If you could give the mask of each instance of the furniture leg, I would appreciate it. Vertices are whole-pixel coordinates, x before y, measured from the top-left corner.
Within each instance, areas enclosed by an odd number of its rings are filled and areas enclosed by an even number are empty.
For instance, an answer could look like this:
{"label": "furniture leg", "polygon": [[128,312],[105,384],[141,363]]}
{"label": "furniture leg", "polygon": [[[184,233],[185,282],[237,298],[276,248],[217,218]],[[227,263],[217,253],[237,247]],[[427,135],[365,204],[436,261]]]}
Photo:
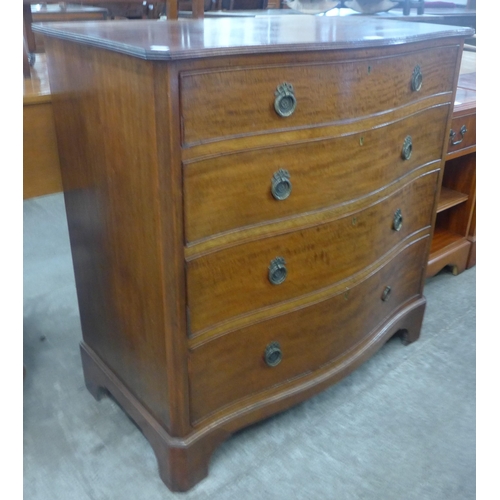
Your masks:
{"label": "furniture leg", "polygon": [[82,364],[86,387],[96,400],[100,400],[107,392],[113,397],[140,429],[150,444],[157,459],[160,477],[170,490],[180,492],[188,490],[208,475],[208,464],[215,448],[231,434],[223,429],[198,432],[194,431],[186,437],[173,437],[158,423],[150,413],[104,363],[94,351],[82,342],[80,346],[81,350]]}

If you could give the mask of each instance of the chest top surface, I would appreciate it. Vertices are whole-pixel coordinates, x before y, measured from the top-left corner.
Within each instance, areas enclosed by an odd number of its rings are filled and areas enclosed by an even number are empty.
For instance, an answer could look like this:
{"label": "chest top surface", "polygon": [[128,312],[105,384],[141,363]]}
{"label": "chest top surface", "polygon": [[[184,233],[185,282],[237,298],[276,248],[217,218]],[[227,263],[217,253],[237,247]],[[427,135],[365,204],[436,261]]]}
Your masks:
{"label": "chest top surface", "polygon": [[457,36],[461,37],[471,35],[475,32],[471,28],[420,23],[406,23],[370,17],[355,17],[337,18],[318,16],[272,16],[256,18],[227,18],[196,20],[184,19],[174,21],[127,21],[71,23],[39,23],[33,30],[55,37],[104,48],[149,60],[170,60],[230,55],[339,49],[384,46]]}

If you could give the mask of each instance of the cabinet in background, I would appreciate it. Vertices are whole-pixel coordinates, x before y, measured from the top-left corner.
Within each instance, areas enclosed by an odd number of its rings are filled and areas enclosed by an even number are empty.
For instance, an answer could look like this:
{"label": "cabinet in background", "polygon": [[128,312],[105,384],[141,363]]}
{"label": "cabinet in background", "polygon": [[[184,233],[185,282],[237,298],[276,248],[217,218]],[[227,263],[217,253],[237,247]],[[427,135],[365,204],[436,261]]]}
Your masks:
{"label": "cabinet in background", "polygon": [[446,266],[451,266],[453,274],[458,274],[475,265],[476,259],[476,102],[476,73],[460,75],[457,90],[441,189],[437,212],[435,229],[431,247],[427,272],[428,277],[435,275]]}

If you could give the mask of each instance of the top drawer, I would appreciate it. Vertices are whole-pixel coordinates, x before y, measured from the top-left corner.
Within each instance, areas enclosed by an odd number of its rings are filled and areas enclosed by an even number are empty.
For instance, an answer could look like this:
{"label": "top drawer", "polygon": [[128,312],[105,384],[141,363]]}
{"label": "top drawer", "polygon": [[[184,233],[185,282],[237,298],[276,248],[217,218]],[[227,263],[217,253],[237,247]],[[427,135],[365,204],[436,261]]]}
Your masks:
{"label": "top drawer", "polygon": [[448,150],[447,155],[453,157],[460,156],[475,151],[476,141],[476,73],[459,75],[459,77],[453,110],[453,118],[449,135]]}
{"label": "top drawer", "polygon": [[[381,113],[432,95],[452,91],[458,50],[457,45],[423,50],[386,57],[315,64],[304,63],[284,66],[254,67],[228,69],[220,68],[194,72],[180,72],[181,113],[183,126],[182,141],[185,146],[195,145],[203,142],[274,131],[318,126],[338,121],[359,118]],[[278,92],[278,87],[287,84],[284,94]]]}
{"label": "top drawer", "polygon": [[458,151],[467,150],[476,146],[476,112],[472,114],[453,118],[450,132],[448,148],[448,155],[452,154],[455,156]]}

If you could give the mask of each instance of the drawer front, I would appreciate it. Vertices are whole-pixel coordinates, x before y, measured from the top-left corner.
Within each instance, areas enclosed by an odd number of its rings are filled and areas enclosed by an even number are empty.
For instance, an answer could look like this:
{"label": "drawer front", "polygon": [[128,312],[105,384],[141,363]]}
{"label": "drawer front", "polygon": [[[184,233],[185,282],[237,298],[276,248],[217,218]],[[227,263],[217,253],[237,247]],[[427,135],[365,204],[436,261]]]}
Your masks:
{"label": "drawer front", "polygon": [[[184,170],[185,234],[188,243],[230,230],[337,205],[372,193],[421,165],[441,158],[446,123],[450,105],[442,105],[416,114],[387,126],[342,137],[289,146],[277,147],[227,155],[187,164]],[[407,136],[411,137],[412,153],[409,159],[404,159],[402,153],[403,144]]]}
{"label": "drawer front", "polygon": [[448,146],[448,154],[456,152],[476,145],[476,113],[455,118],[452,121]]}
{"label": "drawer front", "polygon": [[[419,294],[422,268],[425,264],[425,252],[429,237],[425,237],[405,249],[379,271],[347,292],[306,308],[298,310],[214,339],[194,349],[189,355],[191,422],[195,422],[226,405],[301,375],[309,373],[340,356],[366,337],[403,304]],[[272,363],[273,356],[279,355],[274,342],[279,344],[282,355],[281,362],[275,366],[269,366],[264,358],[268,346],[268,361]],[[391,288],[389,295],[382,299],[387,286]]]}
{"label": "drawer front", "polygon": [[[194,145],[207,141],[262,133],[271,131],[302,128],[381,113],[432,95],[452,91],[458,47],[451,46],[422,50],[396,56],[319,64],[300,64],[281,66],[230,69],[220,68],[203,72],[181,72],[180,77],[180,89],[183,136],[182,141],[185,146]],[[418,65],[422,76],[421,90],[412,90],[413,73]],[[278,89],[283,83],[290,84],[292,88]],[[281,117],[276,109],[283,113],[283,107],[289,115]]]}
{"label": "drawer front", "polygon": [[[189,310],[189,322],[191,335],[230,318],[307,294],[335,283],[365,268],[386,253],[407,236],[420,229],[430,225],[438,175],[436,170],[423,175],[386,198],[354,214],[331,222],[281,235],[255,241],[211,253],[187,262],[187,294]],[[394,229],[394,219],[399,208],[404,221],[399,231]],[[276,283],[286,271],[284,282]]]}

